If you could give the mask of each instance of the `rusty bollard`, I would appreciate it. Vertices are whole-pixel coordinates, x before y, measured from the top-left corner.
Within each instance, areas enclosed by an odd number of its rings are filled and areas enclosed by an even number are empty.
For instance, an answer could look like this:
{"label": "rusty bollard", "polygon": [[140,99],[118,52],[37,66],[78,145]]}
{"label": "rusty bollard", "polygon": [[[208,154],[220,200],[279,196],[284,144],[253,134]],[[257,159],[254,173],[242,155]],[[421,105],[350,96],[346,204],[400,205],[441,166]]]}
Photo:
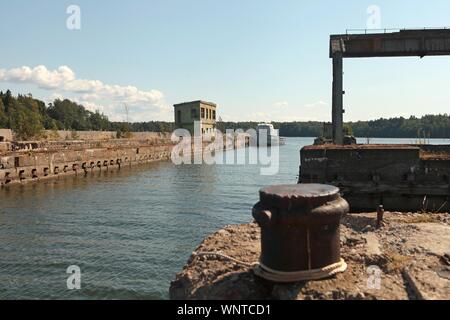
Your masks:
{"label": "rusty bollard", "polygon": [[384,208],[383,205],[379,205],[377,208],[377,215],[376,228],[378,229],[382,227],[383,225]]}
{"label": "rusty bollard", "polygon": [[254,273],[263,278],[276,282],[291,282],[322,279],[346,270],[347,266],[340,256],[340,218],[349,211],[349,205],[339,194],[339,189],[333,186],[317,184],[297,184],[295,185],[282,185],[266,187],[260,190],[260,200],[253,208],[253,216],[261,229],[261,253],[260,262]]}

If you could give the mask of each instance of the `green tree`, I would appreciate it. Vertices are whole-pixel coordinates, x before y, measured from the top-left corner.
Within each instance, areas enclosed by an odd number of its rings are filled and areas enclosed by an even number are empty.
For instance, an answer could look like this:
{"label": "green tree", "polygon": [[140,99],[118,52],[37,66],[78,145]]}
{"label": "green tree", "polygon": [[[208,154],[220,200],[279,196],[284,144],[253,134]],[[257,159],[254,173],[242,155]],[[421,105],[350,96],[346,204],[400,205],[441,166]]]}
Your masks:
{"label": "green tree", "polygon": [[9,126],[9,120],[5,110],[5,108],[3,104],[3,102],[0,98],[0,128],[8,128]]}
{"label": "green tree", "polygon": [[108,118],[104,115],[99,113],[99,111],[94,112],[96,113],[90,113],[89,117],[90,129],[92,130],[101,131],[105,131],[109,129],[110,125]]}
{"label": "green tree", "polygon": [[344,135],[349,135],[349,136],[353,135],[353,130],[351,124],[347,124],[349,123],[345,124],[344,125],[343,127]]}
{"label": "green tree", "polygon": [[24,140],[28,140],[32,139],[39,138],[42,133],[43,127],[40,121],[38,114],[34,113],[28,109],[19,107],[13,115],[11,120],[12,124],[11,126],[13,130],[16,134],[19,139]]}

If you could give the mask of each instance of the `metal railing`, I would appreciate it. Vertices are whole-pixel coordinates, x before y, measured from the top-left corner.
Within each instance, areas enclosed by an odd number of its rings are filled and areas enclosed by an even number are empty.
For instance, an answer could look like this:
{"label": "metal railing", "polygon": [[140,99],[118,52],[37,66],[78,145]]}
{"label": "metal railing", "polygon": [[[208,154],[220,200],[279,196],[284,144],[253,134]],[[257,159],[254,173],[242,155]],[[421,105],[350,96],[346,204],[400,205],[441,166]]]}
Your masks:
{"label": "metal railing", "polygon": [[405,31],[426,30],[450,30],[449,26],[445,27],[433,27],[413,28],[393,28],[373,29],[346,29],[346,34],[366,34],[385,33],[389,33]]}

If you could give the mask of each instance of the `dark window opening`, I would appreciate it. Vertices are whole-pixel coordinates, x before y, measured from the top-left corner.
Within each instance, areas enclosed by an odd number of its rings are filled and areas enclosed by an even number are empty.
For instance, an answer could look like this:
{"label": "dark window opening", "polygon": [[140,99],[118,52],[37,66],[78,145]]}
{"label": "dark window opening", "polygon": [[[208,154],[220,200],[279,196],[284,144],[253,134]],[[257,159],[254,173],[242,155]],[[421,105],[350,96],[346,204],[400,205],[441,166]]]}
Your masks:
{"label": "dark window opening", "polygon": [[11,172],[6,172],[5,175],[5,184],[7,184],[11,182],[10,173]]}

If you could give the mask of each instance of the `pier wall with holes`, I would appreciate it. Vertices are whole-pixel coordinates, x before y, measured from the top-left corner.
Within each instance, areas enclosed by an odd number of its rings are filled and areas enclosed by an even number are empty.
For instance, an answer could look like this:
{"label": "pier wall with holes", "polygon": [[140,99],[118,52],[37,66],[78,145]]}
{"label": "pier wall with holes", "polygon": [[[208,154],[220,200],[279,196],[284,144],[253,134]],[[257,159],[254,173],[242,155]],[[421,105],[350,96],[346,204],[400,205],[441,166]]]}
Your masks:
{"label": "pier wall with holes", "polygon": [[4,156],[0,156],[0,185],[4,186],[12,184],[23,183],[61,177],[67,175],[81,175],[90,172],[95,171],[119,169],[122,167],[157,161],[169,160],[170,158],[173,145],[169,143],[163,143],[156,145],[140,145],[126,144],[122,147],[108,148],[88,148],[66,149],[58,149],[33,151],[12,153]]}
{"label": "pier wall with holes", "polygon": [[373,211],[379,204],[391,211],[450,211],[450,145],[351,145],[347,146],[331,145],[305,146],[301,151],[301,162],[299,178],[300,183],[322,183],[334,185],[340,188],[345,199],[350,203],[351,211]]}

